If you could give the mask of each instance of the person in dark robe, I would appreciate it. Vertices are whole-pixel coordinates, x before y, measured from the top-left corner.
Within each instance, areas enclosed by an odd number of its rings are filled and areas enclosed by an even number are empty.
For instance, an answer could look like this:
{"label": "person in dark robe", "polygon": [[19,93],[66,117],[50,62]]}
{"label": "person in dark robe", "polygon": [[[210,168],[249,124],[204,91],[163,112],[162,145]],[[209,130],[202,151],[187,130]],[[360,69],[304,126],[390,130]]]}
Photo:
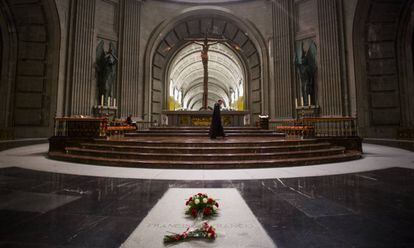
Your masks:
{"label": "person in dark robe", "polygon": [[215,139],[217,137],[225,137],[224,130],[222,125],[221,118],[220,109],[223,102],[222,100],[218,100],[216,104],[215,102],[212,119],[209,131],[209,135],[211,139]]}
{"label": "person in dark robe", "polygon": [[130,115],[128,115],[125,122],[129,125],[132,125],[133,124],[132,115],[131,113]]}

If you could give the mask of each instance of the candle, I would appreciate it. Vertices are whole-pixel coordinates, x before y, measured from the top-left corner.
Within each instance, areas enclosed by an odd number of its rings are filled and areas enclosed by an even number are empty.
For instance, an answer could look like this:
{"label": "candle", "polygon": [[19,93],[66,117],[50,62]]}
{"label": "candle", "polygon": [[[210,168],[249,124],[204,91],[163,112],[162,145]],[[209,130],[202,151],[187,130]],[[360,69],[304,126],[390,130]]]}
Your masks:
{"label": "candle", "polygon": [[295,98],[295,108],[298,108],[298,100],[299,99]]}
{"label": "candle", "polygon": [[311,97],[309,93],[308,96],[308,106],[309,106],[313,105],[311,103]]}
{"label": "candle", "polygon": [[301,97],[301,105],[303,108],[304,104],[304,100],[302,95]]}
{"label": "candle", "polygon": [[116,98],[114,98],[113,101],[113,106],[116,107]]}
{"label": "candle", "polygon": [[103,106],[104,104],[104,95],[101,95],[101,101],[100,105]]}
{"label": "candle", "polygon": [[111,99],[110,95],[109,97],[108,95],[108,101],[107,106],[110,107]]}

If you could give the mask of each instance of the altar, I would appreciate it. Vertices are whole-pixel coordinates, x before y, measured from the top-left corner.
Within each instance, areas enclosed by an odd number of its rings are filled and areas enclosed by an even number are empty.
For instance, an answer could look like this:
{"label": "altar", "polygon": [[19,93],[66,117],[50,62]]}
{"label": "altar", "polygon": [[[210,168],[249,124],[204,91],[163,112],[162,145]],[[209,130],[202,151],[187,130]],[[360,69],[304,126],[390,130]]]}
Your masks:
{"label": "altar", "polygon": [[[213,110],[201,110],[199,111],[163,111],[161,119],[161,125],[170,126],[210,126]],[[250,115],[248,111],[230,111],[222,110],[221,113],[222,122],[223,126],[233,127],[240,126],[246,126],[250,125]]]}

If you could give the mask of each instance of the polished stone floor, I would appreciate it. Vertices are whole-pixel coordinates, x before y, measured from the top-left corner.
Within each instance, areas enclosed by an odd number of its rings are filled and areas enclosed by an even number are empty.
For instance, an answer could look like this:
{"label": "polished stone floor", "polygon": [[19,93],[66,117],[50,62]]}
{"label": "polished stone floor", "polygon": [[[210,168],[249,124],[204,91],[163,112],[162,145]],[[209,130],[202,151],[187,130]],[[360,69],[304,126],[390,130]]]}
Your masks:
{"label": "polished stone floor", "polygon": [[162,196],[168,188],[236,188],[240,193],[258,220],[278,247],[414,247],[414,170],[405,168],[390,168],[382,170],[341,175],[281,179],[204,181],[132,179],[83,176],[34,171],[15,167],[0,169],[0,247],[119,247],[129,236]]}

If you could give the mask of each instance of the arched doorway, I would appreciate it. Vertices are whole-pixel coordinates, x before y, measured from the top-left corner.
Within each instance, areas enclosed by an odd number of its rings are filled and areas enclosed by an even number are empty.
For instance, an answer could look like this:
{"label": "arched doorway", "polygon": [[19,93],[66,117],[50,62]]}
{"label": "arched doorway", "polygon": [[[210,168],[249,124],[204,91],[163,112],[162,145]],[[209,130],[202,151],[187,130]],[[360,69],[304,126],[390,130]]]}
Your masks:
{"label": "arched doorway", "polygon": [[412,74],[412,67],[407,70],[407,64],[411,59],[411,41],[412,33],[408,34],[408,22],[411,11],[412,1],[384,2],[359,0],[357,6],[353,32],[355,63],[355,73],[357,96],[357,112],[360,135],[364,137],[396,138],[401,127],[413,127],[413,110],[414,106],[412,96],[414,94],[409,75]]}
{"label": "arched doorway", "polygon": [[[177,53],[173,58],[169,66],[166,82],[168,82],[168,86],[166,90],[166,101],[168,110],[199,110],[203,107],[202,104],[204,90],[203,88],[204,70],[201,57],[201,46],[196,44],[190,43]],[[245,103],[244,99],[246,73],[242,62],[237,53],[225,44],[216,44],[209,47],[208,62],[208,95],[210,99],[207,106],[211,109],[216,101],[221,98],[224,102],[224,108],[230,110],[243,111]]]}
{"label": "arched doorway", "polygon": [[402,113],[401,128],[414,128],[414,97],[413,99],[414,91],[414,22],[414,1],[410,0],[404,9],[400,23],[400,27],[397,42],[397,47],[398,55],[400,84]]}
{"label": "arched doorway", "polygon": [[55,0],[41,0],[34,2],[24,2],[17,4],[12,1],[1,1],[0,6],[0,27],[3,46],[0,91],[2,97],[0,101],[0,129],[6,130],[16,138],[31,137],[49,137],[53,131],[54,117],[57,107],[57,100],[59,65],[60,29],[59,20]]}
{"label": "arched doorway", "polygon": [[[268,75],[266,71],[268,61],[265,44],[255,28],[226,11],[221,9],[190,9],[172,20],[168,20],[161,24],[153,34],[146,51],[145,95],[145,113],[147,119],[159,121],[163,110],[170,109],[169,98],[175,95],[169,93],[175,89],[170,89],[171,81],[171,69],[175,62],[175,58],[188,50],[194,49],[193,59],[197,57],[196,47],[191,48],[189,39],[206,35],[206,29],[215,37],[221,37],[229,41],[212,48],[212,56],[227,57],[223,63],[231,62],[233,66],[218,65],[220,58],[212,62],[213,66],[211,72],[211,91],[210,104],[218,97],[228,98],[227,107],[234,106],[234,102],[241,100],[242,109],[247,110],[253,116],[257,116],[262,113],[266,100],[266,94],[261,93],[268,83]],[[196,82],[200,83],[200,71],[195,64],[193,69],[198,71],[190,76],[191,85],[187,82],[173,82],[173,84],[184,85],[192,92],[187,97],[183,94],[181,100],[188,100],[190,105],[180,107],[195,109],[199,106],[200,96],[200,88]],[[231,67],[239,67],[240,69],[232,71]],[[226,76],[231,82],[224,83]],[[177,87],[178,95],[181,89]],[[229,56],[236,58],[229,60]],[[234,73],[243,75],[229,75]],[[212,89],[217,89],[213,94]],[[236,86],[237,77],[239,81]]]}

